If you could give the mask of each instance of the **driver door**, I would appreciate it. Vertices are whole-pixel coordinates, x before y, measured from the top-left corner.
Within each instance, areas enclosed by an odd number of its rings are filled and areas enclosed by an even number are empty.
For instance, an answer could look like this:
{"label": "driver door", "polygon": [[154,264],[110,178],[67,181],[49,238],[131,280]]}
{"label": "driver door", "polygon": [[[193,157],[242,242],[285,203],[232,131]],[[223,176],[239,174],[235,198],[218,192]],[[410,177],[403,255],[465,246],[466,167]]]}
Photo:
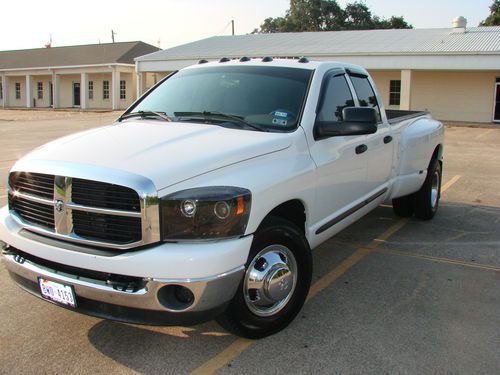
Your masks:
{"label": "driver door", "polygon": [[[368,193],[369,189],[366,182],[367,165],[368,161],[366,153],[362,151],[367,140],[367,135],[357,136],[339,136],[322,139],[316,139],[310,148],[311,155],[317,167],[317,183],[315,207],[315,222],[329,221],[348,209],[351,204]],[[354,107],[356,103],[344,71],[336,69],[327,73],[323,81],[317,113],[317,120],[343,122],[342,111],[344,107]]]}

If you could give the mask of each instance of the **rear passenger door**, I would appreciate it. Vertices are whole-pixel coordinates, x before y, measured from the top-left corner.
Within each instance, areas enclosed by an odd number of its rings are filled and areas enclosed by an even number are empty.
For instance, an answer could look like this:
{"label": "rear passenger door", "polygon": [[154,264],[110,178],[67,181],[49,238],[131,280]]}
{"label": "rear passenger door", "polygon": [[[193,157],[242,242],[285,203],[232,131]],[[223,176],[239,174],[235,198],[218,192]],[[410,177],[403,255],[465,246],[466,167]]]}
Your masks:
{"label": "rear passenger door", "polygon": [[[310,146],[311,155],[317,167],[316,200],[314,213],[319,215],[313,219],[318,222],[326,218],[331,219],[337,216],[368,192],[365,180],[367,165],[367,158],[366,153],[357,153],[355,148],[365,143],[367,135],[358,136],[336,136],[323,139],[316,139]],[[351,91],[344,69],[337,69],[329,72],[324,77],[320,94],[320,98],[316,112],[316,120],[339,122],[343,122],[342,111],[344,107],[354,107],[356,103]]]}
{"label": "rear passenger door", "polygon": [[355,91],[360,106],[367,106],[375,108],[378,114],[378,128],[376,133],[367,136],[366,143],[368,149],[366,153],[368,158],[368,162],[366,178],[366,184],[370,191],[382,189],[381,185],[383,185],[390,179],[392,174],[394,145],[393,137],[391,128],[386,118],[382,104],[378,102],[375,87],[370,78],[366,74],[349,71],[349,76]]}

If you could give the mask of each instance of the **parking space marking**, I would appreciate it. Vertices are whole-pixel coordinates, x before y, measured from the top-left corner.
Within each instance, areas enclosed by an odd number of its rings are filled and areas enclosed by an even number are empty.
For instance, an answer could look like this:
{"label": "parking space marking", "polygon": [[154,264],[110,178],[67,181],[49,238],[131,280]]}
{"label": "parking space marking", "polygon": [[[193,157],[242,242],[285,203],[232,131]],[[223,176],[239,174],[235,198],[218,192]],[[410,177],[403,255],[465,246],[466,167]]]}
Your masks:
{"label": "parking space marking", "polygon": [[490,129],[476,136],[475,139],[479,139],[482,138],[492,132],[493,132],[494,129]]}
{"label": "parking space marking", "polygon": [[[344,260],[341,264],[325,275],[312,285],[306,301],[307,302],[316,295],[330,285],[347,271],[375,249],[381,243],[385,241],[404,226],[410,220],[406,218],[399,220],[388,229],[375,239],[370,242],[370,244],[365,247],[357,249],[353,254]],[[243,338],[238,338],[225,349],[193,371],[190,375],[213,374],[220,369],[225,366],[234,359],[251,346],[256,341]]]}
{"label": "parking space marking", "polygon": [[476,263],[465,261],[451,259],[438,257],[427,255],[419,254],[411,252],[406,252],[394,250],[384,249],[374,249],[370,251],[378,253],[398,256],[409,257],[431,261],[448,264],[457,265],[487,270],[500,272],[500,267],[491,265]]}
{"label": "parking space marking", "polygon": [[441,189],[441,193],[443,193],[447,190],[454,184],[463,176],[460,175],[455,175],[453,178],[443,185],[442,185]]}

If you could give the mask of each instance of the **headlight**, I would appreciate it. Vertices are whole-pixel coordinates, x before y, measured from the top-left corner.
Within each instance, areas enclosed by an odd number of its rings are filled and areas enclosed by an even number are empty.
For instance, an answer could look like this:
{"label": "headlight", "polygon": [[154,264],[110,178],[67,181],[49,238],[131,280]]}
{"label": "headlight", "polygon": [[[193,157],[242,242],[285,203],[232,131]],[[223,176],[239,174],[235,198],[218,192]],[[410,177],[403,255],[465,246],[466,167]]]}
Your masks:
{"label": "headlight", "polygon": [[174,193],[161,199],[161,216],[162,240],[203,239],[212,239],[234,237],[243,235],[246,229],[250,212],[251,200],[251,194],[249,190],[235,187],[215,186],[190,189]]}

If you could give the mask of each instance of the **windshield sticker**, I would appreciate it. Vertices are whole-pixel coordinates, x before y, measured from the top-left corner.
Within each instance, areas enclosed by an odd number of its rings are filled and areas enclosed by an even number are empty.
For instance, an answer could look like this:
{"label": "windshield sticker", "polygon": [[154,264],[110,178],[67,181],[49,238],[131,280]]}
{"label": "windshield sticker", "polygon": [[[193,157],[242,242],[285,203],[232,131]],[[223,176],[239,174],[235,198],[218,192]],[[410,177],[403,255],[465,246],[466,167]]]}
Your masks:
{"label": "windshield sticker", "polygon": [[286,118],[288,117],[288,113],[287,112],[275,111],[273,114],[274,116],[279,117]]}
{"label": "windshield sticker", "polygon": [[272,123],[276,125],[286,126],[287,124],[287,120],[279,118],[273,118]]}

